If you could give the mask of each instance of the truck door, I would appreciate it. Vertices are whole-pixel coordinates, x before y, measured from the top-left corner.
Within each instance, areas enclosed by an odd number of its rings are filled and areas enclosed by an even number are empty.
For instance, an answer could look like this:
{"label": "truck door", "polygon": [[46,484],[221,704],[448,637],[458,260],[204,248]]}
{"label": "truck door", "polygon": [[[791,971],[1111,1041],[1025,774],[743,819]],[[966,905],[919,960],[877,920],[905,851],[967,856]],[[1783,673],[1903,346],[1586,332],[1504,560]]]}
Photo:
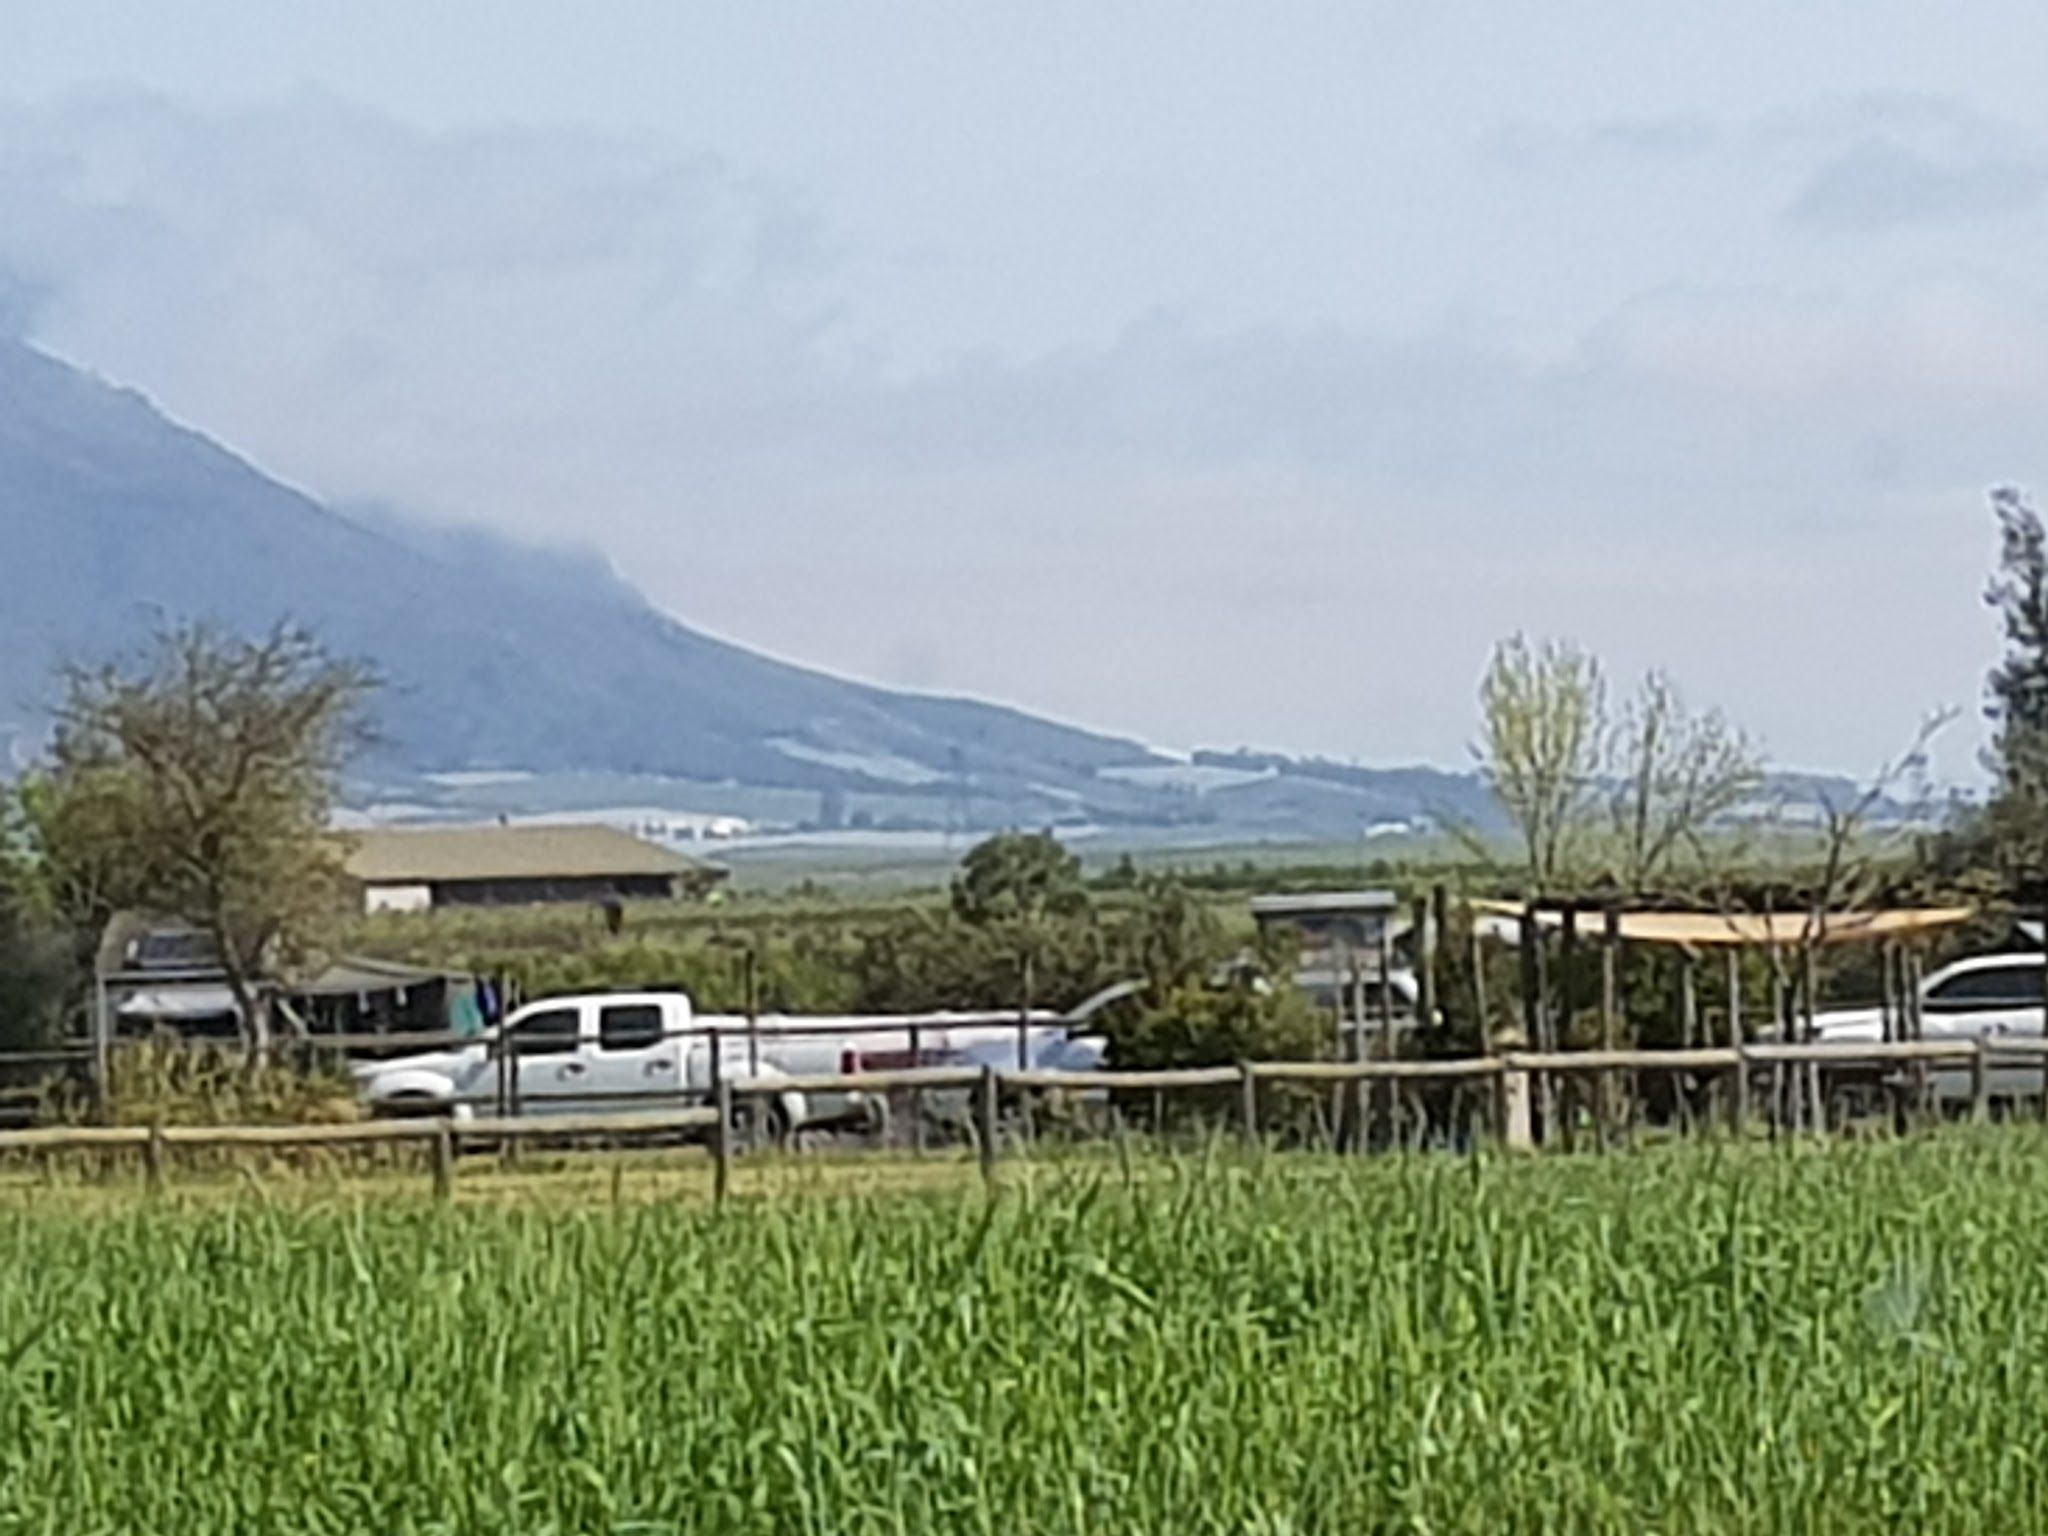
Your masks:
{"label": "truck door", "polygon": [[533,1011],[506,1032],[516,1075],[517,1109],[522,1114],[558,1113],[582,1108],[573,1097],[580,1093],[588,1070],[581,1052],[581,1009],[573,1004]]}
{"label": "truck door", "polygon": [[600,1003],[596,1043],[589,1062],[588,1085],[591,1111],[634,1109],[638,1099],[657,1099],[680,1092],[684,1039],[670,1037],[665,1009],[656,1001]]}

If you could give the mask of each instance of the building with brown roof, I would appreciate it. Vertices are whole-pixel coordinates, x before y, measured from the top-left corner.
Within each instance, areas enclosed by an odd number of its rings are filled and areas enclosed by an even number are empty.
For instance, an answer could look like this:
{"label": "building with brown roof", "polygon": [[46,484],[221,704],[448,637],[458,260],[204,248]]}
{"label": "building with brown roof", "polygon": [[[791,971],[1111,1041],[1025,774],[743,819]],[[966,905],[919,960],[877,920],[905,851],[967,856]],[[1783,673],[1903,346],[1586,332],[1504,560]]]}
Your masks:
{"label": "building with brown roof", "polygon": [[360,886],[366,911],[415,911],[444,906],[671,898],[704,893],[727,872],[609,826],[586,823],[369,829],[351,833],[346,871]]}

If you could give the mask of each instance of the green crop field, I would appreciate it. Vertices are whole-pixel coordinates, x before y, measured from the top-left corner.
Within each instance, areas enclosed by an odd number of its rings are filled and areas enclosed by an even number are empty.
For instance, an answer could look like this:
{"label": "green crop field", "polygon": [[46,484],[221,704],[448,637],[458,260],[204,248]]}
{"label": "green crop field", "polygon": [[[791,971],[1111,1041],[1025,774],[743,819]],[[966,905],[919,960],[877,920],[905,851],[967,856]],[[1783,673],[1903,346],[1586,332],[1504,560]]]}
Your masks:
{"label": "green crop field", "polygon": [[2048,1146],[2032,1126],[1814,1149],[1673,1147],[1602,1159],[1160,1159],[1044,1177],[989,1202],[978,1191],[591,1205],[314,1199],[279,1191],[198,1202],[22,1200],[0,1215],[0,1532],[791,1532],[2018,1531],[2048,1526]]}

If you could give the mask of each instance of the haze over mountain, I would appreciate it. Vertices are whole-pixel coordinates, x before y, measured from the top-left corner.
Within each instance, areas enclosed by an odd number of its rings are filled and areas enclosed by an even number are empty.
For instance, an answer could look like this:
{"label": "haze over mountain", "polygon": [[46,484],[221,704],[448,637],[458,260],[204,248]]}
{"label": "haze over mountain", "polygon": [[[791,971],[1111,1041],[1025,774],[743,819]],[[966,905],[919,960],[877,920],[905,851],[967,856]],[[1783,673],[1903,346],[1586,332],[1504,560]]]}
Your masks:
{"label": "haze over mountain", "polygon": [[594,555],[528,548],[489,533],[428,528],[384,512],[345,517],[270,479],[218,443],[166,419],[146,401],[20,344],[0,341],[0,701],[0,718],[26,728],[48,702],[51,668],[62,658],[99,658],[133,645],[166,615],[206,617],[247,632],[287,618],[310,625],[338,651],[373,658],[390,680],[378,704],[385,758],[412,770],[590,769],[797,788],[925,787],[960,774],[1000,798],[1059,800],[1085,786],[1112,805],[1142,798],[1096,772],[1154,761],[1146,748],[974,701],[886,691],[785,664],[702,635],[656,611]]}
{"label": "haze over mountain", "polygon": [[764,790],[788,819],[838,821],[853,806],[858,820],[929,826],[1105,821],[1193,836],[1345,836],[1443,815],[1489,825],[1495,814],[1476,775],[1426,767],[1377,769],[1266,752],[1200,752],[1182,762],[1132,740],[1078,729],[977,700],[903,693],[833,677],[711,638],[660,612],[592,552],[531,547],[487,531],[430,524],[372,505],[336,511],[272,479],[219,443],[169,420],[147,400],[20,343],[0,339],[0,743],[17,761],[34,749],[59,661],[101,659],[135,646],[168,617],[202,617],[250,633],[287,619],[312,626],[337,652],[370,658],[384,673],[374,780],[386,792],[436,774],[591,775],[600,799],[625,775],[666,781],[661,794],[707,812],[761,804]]}

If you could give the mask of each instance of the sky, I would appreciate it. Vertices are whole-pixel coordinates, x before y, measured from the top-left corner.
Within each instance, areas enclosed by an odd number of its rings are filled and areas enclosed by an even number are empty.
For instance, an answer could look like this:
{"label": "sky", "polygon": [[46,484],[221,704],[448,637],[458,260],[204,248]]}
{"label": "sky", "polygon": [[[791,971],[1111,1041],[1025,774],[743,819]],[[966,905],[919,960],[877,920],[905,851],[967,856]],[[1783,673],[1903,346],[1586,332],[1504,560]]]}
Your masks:
{"label": "sky", "polygon": [[1752,732],[1776,763],[1859,771],[1898,751],[1930,710],[1960,710],[1934,754],[1943,776],[1970,774],[1997,625],[1980,598],[1996,544],[1984,493],[2001,482],[2048,488],[2047,13],[2021,0],[1950,7],[1879,0],[1247,3],[648,3],[11,0],[0,64],[0,325],[149,396],[277,475],[334,502],[371,501],[600,550],[656,603],[694,625],[781,656],[884,683],[984,696],[1174,747],[1253,745],[1374,763],[1469,761],[1476,681],[1495,640],[1515,632],[1569,637],[1599,653],[1618,686],[1653,665]]}

